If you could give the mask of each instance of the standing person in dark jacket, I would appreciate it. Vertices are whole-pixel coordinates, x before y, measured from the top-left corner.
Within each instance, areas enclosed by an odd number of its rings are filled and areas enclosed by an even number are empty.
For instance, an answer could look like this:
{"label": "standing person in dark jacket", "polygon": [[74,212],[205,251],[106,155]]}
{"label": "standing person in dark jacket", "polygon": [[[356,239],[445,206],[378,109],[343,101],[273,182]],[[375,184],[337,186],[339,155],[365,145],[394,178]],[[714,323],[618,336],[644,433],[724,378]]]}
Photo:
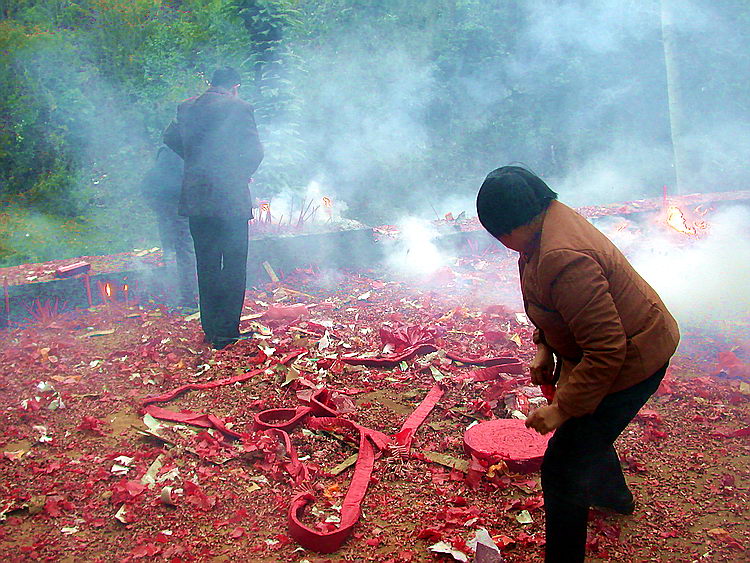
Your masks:
{"label": "standing person in dark jacket", "polygon": [[187,218],[178,214],[178,204],[180,196],[183,174],[183,159],[166,145],[158,149],[155,163],[145,176],[141,184],[142,195],[155,214],[164,258],[168,262],[173,256],[176,262],[179,293],[177,305],[181,307],[196,308],[196,266],[194,249]]}
{"label": "standing person in dark jacket", "polygon": [[626,515],[635,510],[634,498],[627,485],[613,443],[659,386],[680,338],[677,324],[656,292],[634,269],[613,243],[586,219],[557,200],[557,195],[539,177],[520,167],[506,166],[489,173],[477,195],[477,210],[481,224],[505,246],[520,253],[519,267],[525,310],[536,328],[534,339],[538,350],[530,365],[532,383],[557,385],[553,402],[530,413],[525,425],[543,434],[555,431],[547,446],[541,470],[546,519],[545,562],[579,563],[584,561],[589,506],[607,507]]}
{"label": "standing person in dark jacket", "polygon": [[188,217],[196,255],[202,327],[207,340],[217,350],[239,339],[239,321],[244,301],[248,244],[248,222],[252,217],[252,201],[248,183],[264,157],[258,134],[252,106],[237,96],[241,78],[233,68],[220,68],[214,72],[209,89],[201,95],[187,100],[178,106],[177,116],[164,133],[164,142],[183,158],[185,165],[179,209],[180,214]]}

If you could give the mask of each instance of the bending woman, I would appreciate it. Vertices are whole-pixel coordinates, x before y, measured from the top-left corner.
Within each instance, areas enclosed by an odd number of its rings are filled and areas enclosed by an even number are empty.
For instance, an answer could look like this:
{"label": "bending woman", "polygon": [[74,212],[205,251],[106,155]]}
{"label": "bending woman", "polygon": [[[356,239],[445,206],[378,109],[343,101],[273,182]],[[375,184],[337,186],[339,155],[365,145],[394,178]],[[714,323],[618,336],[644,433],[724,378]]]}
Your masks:
{"label": "bending woman", "polygon": [[525,424],[542,434],[556,431],[548,444],[541,471],[546,521],[545,562],[583,562],[585,553],[588,507],[607,507],[625,515],[634,513],[634,498],[625,481],[613,443],[659,386],[680,338],[677,324],[656,292],[644,281],[614,244],[583,217],[557,200],[557,195],[538,177],[522,167],[506,166],[489,173],[477,196],[478,217],[485,229],[509,249],[519,252],[520,281],[526,313],[536,328],[533,338],[538,350],[529,367],[533,384],[556,384],[555,401],[530,413]]}

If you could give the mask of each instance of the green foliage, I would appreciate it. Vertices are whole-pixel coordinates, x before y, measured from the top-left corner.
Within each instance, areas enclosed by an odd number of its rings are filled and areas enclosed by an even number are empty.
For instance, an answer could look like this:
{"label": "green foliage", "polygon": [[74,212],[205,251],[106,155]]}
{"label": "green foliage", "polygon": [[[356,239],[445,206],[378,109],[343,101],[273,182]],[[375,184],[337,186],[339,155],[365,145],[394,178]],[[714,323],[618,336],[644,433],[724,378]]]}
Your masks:
{"label": "green foliage", "polygon": [[[585,162],[612,149],[613,141],[632,138],[661,147],[669,133],[657,0],[621,3],[646,24],[628,35],[610,13],[611,29],[597,20],[601,5],[591,0],[576,3],[475,0],[18,0],[0,3],[0,206],[0,264],[48,257],[125,250],[154,236],[153,222],[136,189],[179,102],[202,91],[216,66],[233,65],[243,74],[242,96],[253,103],[266,155],[253,188],[260,197],[302,189],[313,179],[322,179],[347,202],[352,216],[371,224],[455,194],[470,196],[484,172],[504,162],[523,161],[545,176],[569,176]],[[678,40],[684,81],[701,86],[684,90],[684,105],[696,131],[750,111],[748,80],[750,10],[745,0],[697,0],[694,4],[717,16],[709,22],[690,22]],[[565,22],[545,21],[547,12],[574,13],[583,6],[585,28],[573,28],[562,40],[555,35]],[[617,49],[595,43],[612,30],[619,34]],[[651,180],[660,187],[671,172],[667,161]],[[739,170],[741,157],[725,157],[723,167]]]}

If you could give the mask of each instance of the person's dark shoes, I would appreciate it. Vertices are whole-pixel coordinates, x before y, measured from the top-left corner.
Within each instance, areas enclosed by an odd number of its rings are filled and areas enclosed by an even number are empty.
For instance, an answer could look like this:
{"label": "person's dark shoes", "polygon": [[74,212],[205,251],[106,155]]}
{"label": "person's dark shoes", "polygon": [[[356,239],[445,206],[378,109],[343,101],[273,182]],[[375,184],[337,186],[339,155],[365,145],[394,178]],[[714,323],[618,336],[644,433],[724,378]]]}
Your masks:
{"label": "person's dark shoes", "polygon": [[175,310],[179,315],[186,316],[195,315],[193,314],[199,313],[199,307],[195,306],[178,306]]}
{"label": "person's dark shoes", "polygon": [[635,510],[635,500],[631,494],[629,498],[618,502],[595,502],[591,504],[593,508],[612,511],[621,515],[632,515]]}
{"label": "person's dark shoes", "polygon": [[181,300],[170,306],[175,314],[182,316],[188,316],[193,315],[200,312],[198,304],[194,301],[189,301]]}
{"label": "person's dark shoes", "polygon": [[216,339],[211,341],[211,347],[215,350],[222,350],[231,344],[232,344],[236,341],[233,339]]}
{"label": "person's dark shoes", "polygon": [[629,502],[629,503],[612,508],[620,514],[625,515],[631,515],[635,512],[636,504],[634,499]]}
{"label": "person's dark shoes", "polygon": [[233,337],[217,337],[212,339],[211,345],[214,350],[221,350],[234,343],[243,340],[247,340],[252,339],[254,334],[252,331],[247,331],[249,332],[241,333],[237,336]]}

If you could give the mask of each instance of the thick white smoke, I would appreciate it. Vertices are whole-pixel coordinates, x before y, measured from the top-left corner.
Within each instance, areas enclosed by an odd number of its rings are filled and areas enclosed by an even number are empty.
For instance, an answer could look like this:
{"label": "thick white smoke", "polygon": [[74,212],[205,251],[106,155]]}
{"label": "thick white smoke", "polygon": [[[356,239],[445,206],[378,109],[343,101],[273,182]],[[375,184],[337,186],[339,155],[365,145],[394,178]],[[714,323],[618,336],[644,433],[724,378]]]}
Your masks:
{"label": "thick white smoke", "polygon": [[640,273],[657,291],[681,324],[706,327],[721,331],[731,331],[733,323],[747,319],[750,313],[750,208],[738,206],[723,210],[709,217],[710,231],[705,237],[689,245],[679,243],[672,237],[650,238],[651,248],[631,254],[631,260]]}

